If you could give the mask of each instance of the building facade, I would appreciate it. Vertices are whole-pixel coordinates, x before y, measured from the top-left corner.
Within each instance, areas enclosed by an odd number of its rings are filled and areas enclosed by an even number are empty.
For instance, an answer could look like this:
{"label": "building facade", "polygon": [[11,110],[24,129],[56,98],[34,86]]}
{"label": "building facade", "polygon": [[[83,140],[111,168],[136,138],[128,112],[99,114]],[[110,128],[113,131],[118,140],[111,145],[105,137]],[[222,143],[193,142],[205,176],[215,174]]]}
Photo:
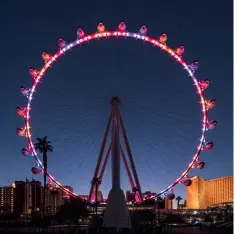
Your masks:
{"label": "building facade", "polygon": [[186,205],[187,209],[204,209],[218,203],[232,202],[233,200],[233,176],[225,177],[209,180],[205,180],[198,176],[196,176],[190,179],[192,179],[192,184],[186,188]]}
{"label": "building facade", "polygon": [[[0,187],[0,213],[7,212],[13,213],[14,212],[19,215],[23,214],[29,214],[33,212],[41,212],[43,204],[43,187],[40,181],[32,180],[31,182],[27,179],[24,181],[16,181],[10,186]],[[65,203],[65,201],[69,201],[69,196],[64,192],[60,189],[56,189],[56,191],[52,191],[46,186],[45,206],[47,214],[55,214],[58,210],[59,207]],[[73,188],[70,186],[63,186],[72,192],[73,192]]]}
{"label": "building facade", "polygon": [[164,209],[173,209],[173,200],[167,199],[169,198],[164,198]]}
{"label": "building facade", "polygon": [[12,213],[14,210],[14,186],[8,186],[10,187],[4,186],[6,187],[0,187],[0,213]]}
{"label": "building facade", "polygon": [[23,213],[28,209],[27,196],[27,189],[26,182],[24,181],[15,181],[15,187],[14,192],[15,196],[14,203],[14,212],[18,214],[22,214]]}
{"label": "building facade", "polygon": [[[46,213],[52,215],[56,214],[60,206],[64,205],[66,201],[68,201],[70,198],[64,191],[58,188],[53,190],[50,190],[47,186],[46,191]],[[72,192],[73,192],[73,188],[70,186],[63,186],[67,189]],[[43,188],[41,192],[43,193]],[[42,197],[43,199],[43,194]]]}
{"label": "building facade", "polygon": [[37,212],[41,209],[42,201],[41,190],[42,186],[40,181],[37,181],[33,180],[28,183],[29,191],[30,196],[28,196],[29,209],[31,209],[31,212]]}
{"label": "building facade", "polygon": [[39,181],[34,180],[30,181],[26,179],[26,181],[15,181],[14,186],[15,184],[14,191],[14,195],[15,193],[14,200],[14,211],[19,214],[26,213],[30,213],[39,211],[41,208],[42,201],[41,190],[42,189],[41,182]]}

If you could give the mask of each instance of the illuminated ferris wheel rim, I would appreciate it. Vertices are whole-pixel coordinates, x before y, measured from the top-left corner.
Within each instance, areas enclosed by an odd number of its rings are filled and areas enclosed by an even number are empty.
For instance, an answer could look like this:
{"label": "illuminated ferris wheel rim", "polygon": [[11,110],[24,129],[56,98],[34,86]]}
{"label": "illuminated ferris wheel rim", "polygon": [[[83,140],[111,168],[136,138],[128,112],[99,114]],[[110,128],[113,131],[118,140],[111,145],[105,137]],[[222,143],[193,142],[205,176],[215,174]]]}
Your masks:
{"label": "illuminated ferris wheel rim", "polygon": [[[44,171],[43,165],[38,156],[31,136],[30,125],[30,117],[31,103],[34,93],[39,82],[44,75],[47,69],[50,68],[53,63],[70,49],[74,47],[95,39],[114,37],[125,37],[138,39],[156,46],[165,51],[177,61],[188,73],[192,79],[199,97],[202,108],[202,130],[199,144],[191,161],[185,171],[173,183],[156,195],[150,198],[156,197],[171,191],[179,183],[183,181],[183,179],[187,178],[188,173],[195,164],[199,162],[199,154],[205,149],[211,149],[213,146],[213,142],[206,142],[205,138],[207,130],[214,128],[211,126],[212,121],[215,126],[217,122],[214,120],[208,122],[207,111],[215,106],[215,99],[207,100],[206,101],[203,90],[209,86],[209,81],[207,80],[199,82],[195,77],[194,73],[197,68],[194,63],[190,66],[181,58],[185,48],[182,45],[175,50],[166,45],[167,36],[164,32],[158,39],[146,36],[147,30],[146,26],[142,26],[139,33],[129,32],[126,31],[126,26],[122,21],[116,31],[107,31],[101,22],[98,26],[98,32],[87,35],[84,34],[83,30],[78,29],[77,33],[78,39],[66,45],[65,41],[61,37],[59,40],[60,49],[52,56],[45,52],[42,53],[42,56],[45,61],[45,65],[39,71],[30,67],[30,73],[34,80],[31,88],[21,87],[21,91],[28,99],[23,115],[25,119],[25,127],[16,129],[18,134],[26,137],[28,141],[28,147],[23,149],[34,156],[38,165],[54,184],[59,187],[65,192],[70,195],[80,197],[80,196],[70,191],[66,188],[49,173]],[[204,162],[200,161],[204,164]]]}

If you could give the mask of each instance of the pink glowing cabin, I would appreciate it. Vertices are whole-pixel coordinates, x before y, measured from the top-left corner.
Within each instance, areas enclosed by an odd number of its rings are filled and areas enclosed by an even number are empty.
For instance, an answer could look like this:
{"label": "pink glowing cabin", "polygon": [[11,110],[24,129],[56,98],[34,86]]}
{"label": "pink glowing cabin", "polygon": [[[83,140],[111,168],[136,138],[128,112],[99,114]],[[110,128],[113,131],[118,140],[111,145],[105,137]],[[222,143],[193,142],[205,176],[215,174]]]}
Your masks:
{"label": "pink glowing cabin", "polygon": [[105,30],[105,26],[101,23],[99,23],[97,27],[97,31],[100,33],[103,33]]}
{"label": "pink glowing cabin", "polygon": [[207,79],[204,80],[199,82],[199,84],[202,90],[203,90],[207,89],[210,85],[210,81]]}
{"label": "pink glowing cabin", "polygon": [[182,56],[184,53],[184,47],[185,46],[181,45],[174,51],[180,56]]}
{"label": "pink glowing cabin", "polygon": [[30,155],[32,152],[32,150],[30,150],[30,147],[26,147],[22,149],[21,152],[23,155],[24,156]]}
{"label": "pink glowing cabin", "polygon": [[26,129],[24,128],[17,128],[16,131],[19,136],[26,136]]}
{"label": "pink glowing cabin", "polygon": [[216,100],[214,99],[210,99],[212,100],[207,100],[205,101],[206,105],[206,109],[209,110],[213,109],[214,108],[216,104]]}
{"label": "pink glowing cabin", "polygon": [[215,128],[217,124],[217,121],[215,120],[208,120],[207,123],[207,129],[209,129],[210,130]]}
{"label": "pink glowing cabin", "polygon": [[121,32],[125,32],[126,30],[126,26],[124,22],[121,22],[118,27],[118,30]]}
{"label": "pink glowing cabin", "polygon": [[48,53],[45,51],[43,51],[42,54],[42,58],[45,62],[46,63],[50,60],[52,56]]}
{"label": "pink glowing cabin", "polygon": [[59,38],[58,41],[58,45],[60,49],[61,47],[61,49],[65,47],[66,45],[66,43],[64,39],[63,38]]}
{"label": "pink glowing cabin", "polygon": [[31,89],[23,86],[22,85],[20,90],[23,95],[28,98],[31,91]]}
{"label": "pink glowing cabin", "polygon": [[139,31],[140,34],[145,36],[147,33],[147,27],[146,26],[142,26]]}
{"label": "pink glowing cabin", "polygon": [[159,41],[164,44],[166,43],[167,39],[167,34],[166,33],[162,33],[159,38]]}
{"label": "pink glowing cabin", "polygon": [[77,38],[80,39],[84,37],[85,35],[84,31],[82,29],[78,29],[77,32]]}
{"label": "pink glowing cabin", "polygon": [[39,73],[39,71],[31,67],[29,69],[29,73],[31,77],[36,78]]}

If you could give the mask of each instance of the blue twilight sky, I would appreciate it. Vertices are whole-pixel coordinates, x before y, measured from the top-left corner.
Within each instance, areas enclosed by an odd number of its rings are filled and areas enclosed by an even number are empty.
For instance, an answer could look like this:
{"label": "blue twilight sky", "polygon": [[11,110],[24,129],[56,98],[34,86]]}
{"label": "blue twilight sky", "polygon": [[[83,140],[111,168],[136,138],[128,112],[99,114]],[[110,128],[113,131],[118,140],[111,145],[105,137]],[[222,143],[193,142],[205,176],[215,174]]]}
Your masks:
{"label": "blue twilight sky", "polygon": [[[122,100],[121,109],[143,191],[148,190],[157,192],[166,187],[186,168],[197,146],[201,130],[201,115],[199,101],[190,79],[180,66],[163,52],[146,43],[131,39],[115,39],[93,41],[73,49],[60,59],[47,74],[40,85],[32,103],[32,133],[34,138],[47,135],[53,143],[54,153],[49,155],[49,168],[51,173],[64,184],[71,185],[76,193],[87,194],[110,110],[109,98],[117,94]],[[20,150],[27,145],[25,139],[18,137],[15,132],[15,128],[23,126],[23,120],[15,114],[15,107],[25,105],[25,99],[20,92],[20,85],[31,86],[32,80],[27,71],[30,66],[40,68],[43,64],[40,53],[44,50],[53,53],[57,50],[57,39],[61,36],[69,42],[76,40],[76,32],[79,27],[90,33],[95,32],[97,24],[102,21],[108,29],[115,29],[121,20],[126,23],[129,31],[137,32],[144,23],[148,27],[148,35],[156,37],[163,32],[168,32],[168,45],[174,48],[181,43],[185,45],[184,58],[190,62],[197,58],[201,63],[197,74],[198,79],[209,78],[212,86],[206,91],[207,98],[217,98],[217,107],[210,111],[210,118],[218,120],[218,127],[213,131],[208,133],[208,138],[216,143],[213,151],[205,152],[200,156],[206,163],[205,170],[193,170],[190,175],[200,175],[206,179],[231,175],[232,169],[232,1],[206,1],[200,0],[193,2],[184,0],[176,1],[74,1],[10,1],[0,2],[1,52],[0,62],[1,66],[0,73],[2,88],[0,94],[2,127],[0,152],[1,156],[0,186],[7,185],[13,181],[32,177],[30,170],[34,163],[33,158],[22,157]],[[108,165],[102,187],[104,194],[108,194],[111,184],[111,171]],[[123,169],[121,184],[125,190],[130,187]],[[184,186],[178,186],[175,190],[178,195],[185,196]],[[42,176],[35,176],[36,180]]]}

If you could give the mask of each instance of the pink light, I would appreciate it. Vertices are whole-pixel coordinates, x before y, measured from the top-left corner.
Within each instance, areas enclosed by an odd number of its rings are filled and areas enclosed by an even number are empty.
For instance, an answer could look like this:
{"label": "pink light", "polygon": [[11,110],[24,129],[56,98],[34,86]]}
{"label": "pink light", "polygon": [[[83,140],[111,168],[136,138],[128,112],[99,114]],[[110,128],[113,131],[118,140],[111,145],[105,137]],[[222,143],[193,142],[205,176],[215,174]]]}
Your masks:
{"label": "pink light", "polygon": [[[62,49],[58,51],[52,56],[50,56],[45,65],[42,67],[32,85],[32,88],[28,100],[26,108],[26,119],[25,117],[26,134],[28,142],[36,161],[42,170],[45,171],[42,163],[39,159],[33,143],[32,141],[30,129],[30,121],[31,101],[34,93],[39,82],[44,75],[47,69],[51,67],[51,65],[67,51],[73,47],[81,44],[88,41],[101,38],[114,37],[129,37],[139,39],[143,41],[150,43],[154,46],[157,46],[161,49],[165,51],[177,61],[180,63],[183,68],[187,71],[189,75],[192,79],[195,86],[198,94],[200,98],[200,102],[202,107],[203,116],[202,123],[202,131],[199,144],[191,162],[189,164],[186,170],[173,183],[156,195],[151,198],[154,198],[170,190],[184,178],[188,173],[191,170],[192,166],[199,156],[201,152],[205,137],[206,131],[207,117],[207,113],[204,94],[196,78],[185,61],[179,56],[169,47],[165,43],[167,38],[166,34],[162,34],[158,40],[147,36],[143,36],[139,34],[135,33],[115,31],[105,31],[96,33],[85,36],[80,37],[75,41],[69,44]],[[49,172],[45,172],[49,178],[52,182],[68,194],[75,197],[79,197],[79,195],[76,194],[63,187]],[[77,31],[81,34],[82,31]],[[85,200],[88,199],[80,197]]]}

